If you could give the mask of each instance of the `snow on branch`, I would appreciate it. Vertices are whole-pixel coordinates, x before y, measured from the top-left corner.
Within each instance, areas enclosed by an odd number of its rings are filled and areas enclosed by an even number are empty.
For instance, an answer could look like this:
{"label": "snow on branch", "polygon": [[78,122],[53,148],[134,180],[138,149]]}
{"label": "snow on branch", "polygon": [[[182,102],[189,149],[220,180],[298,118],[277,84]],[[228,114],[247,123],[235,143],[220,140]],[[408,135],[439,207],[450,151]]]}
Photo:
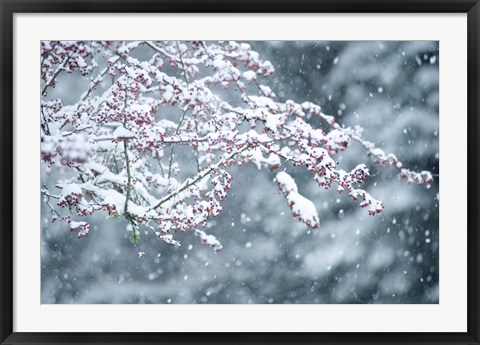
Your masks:
{"label": "snow on branch", "polygon": [[[335,155],[350,148],[352,142],[359,142],[376,165],[395,167],[406,182],[424,185],[432,184],[433,178],[428,171],[414,172],[404,167],[394,154],[388,154],[363,138],[363,129],[359,127],[343,127],[336,122],[334,117],[323,113],[320,106],[310,102],[279,101],[266,81],[275,72],[272,63],[261,58],[249,44],[230,41],[213,42],[139,41],[42,41],[41,52],[41,158],[45,171],[58,170],[70,178],[58,180],[53,186],[42,186],[42,195],[54,221],[63,221],[80,237],[88,236],[88,217],[101,212],[107,217],[125,219],[133,244],[138,245],[144,233],[152,233],[163,243],[179,246],[178,233],[192,231],[216,251],[222,248],[219,240],[197,228],[207,226],[209,220],[221,214],[223,201],[228,197],[235,172],[248,163],[275,171],[285,165],[306,169],[320,187],[347,194],[371,215],[382,213],[384,202],[376,199],[360,187],[371,177],[368,166],[361,162],[351,171],[338,169]],[[285,172],[279,172],[274,179],[292,211],[293,217],[313,228],[321,226],[315,204],[300,194],[293,178]],[[89,83],[76,102],[70,104],[64,99],[51,99],[48,92],[62,83],[72,82],[72,74],[79,74],[89,78]],[[238,96],[223,99],[218,92],[219,86]],[[181,152],[188,152],[195,162],[183,160]],[[310,121],[315,116],[322,121]]]}
{"label": "snow on branch", "polygon": [[313,202],[299,194],[297,186],[293,178],[288,174],[282,171],[277,174],[274,180],[278,185],[281,191],[287,200],[288,205],[292,211],[293,216],[311,228],[317,228],[320,226],[320,222],[316,208]]}
{"label": "snow on branch", "polygon": [[204,231],[200,230],[196,229],[198,230],[195,230],[195,234],[200,237],[202,244],[210,246],[215,252],[220,252],[223,248],[223,247],[220,242],[215,236],[206,234]]}

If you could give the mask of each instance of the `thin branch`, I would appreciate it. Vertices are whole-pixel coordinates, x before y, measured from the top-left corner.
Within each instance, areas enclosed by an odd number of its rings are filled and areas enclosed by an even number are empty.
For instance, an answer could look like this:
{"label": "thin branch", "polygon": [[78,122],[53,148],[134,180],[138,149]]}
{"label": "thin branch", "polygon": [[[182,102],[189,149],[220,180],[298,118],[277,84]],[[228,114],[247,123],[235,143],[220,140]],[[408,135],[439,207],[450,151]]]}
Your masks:
{"label": "thin branch", "polygon": [[128,215],[128,204],[130,200],[131,190],[131,184],[132,178],[130,168],[130,163],[128,154],[127,141],[128,140],[124,140],[124,154],[126,163],[127,179],[127,188],[125,204],[124,209],[125,207],[124,214]]}
{"label": "thin branch", "polygon": [[162,165],[160,156],[157,154],[155,157],[156,161],[157,161],[160,168],[161,173],[162,177],[165,177],[164,172],[163,165]]}
{"label": "thin branch", "polygon": [[[183,74],[187,86],[187,90],[189,87],[189,82],[188,78],[185,64],[183,58],[180,48],[179,42],[177,40],[176,42],[177,48],[178,50],[181,63],[182,64]],[[196,162],[197,172],[200,172],[200,167],[198,155],[198,148],[196,145],[194,149],[194,154]],[[198,127],[196,119],[193,119],[195,126],[196,133],[198,134]],[[173,147],[172,145],[172,149],[173,151]]]}
{"label": "thin branch", "polygon": [[58,211],[54,209],[52,205],[46,200],[45,199],[45,204],[50,208],[51,212],[58,216],[59,218],[63,218],[62,217]]}
{"label": "thin branch", "polygon": [[185,64],[183,60],[182,54],[180,48],[179,42],[175,40],[179,54],[180,59],[182,66],[183,72],[183,76],[185,80],[187,87],[188,89],[189,87],[189,81],[186,73],[186,69]]}
{"label": "thin branch", "polygon": [[41,95],[46,95],[46,92],[47,90],[55,80],[59,74],[60,72],[64,70],[66,65],[69,61],[71,57],[68,55],[66,59],[63,61],[62,65],[58,67],[55,73],[49,81],[47,82],[42,90]]}
{"label": "thin branch", "polygon": [[60,199],[60,197],[56,195],[51,194],[45,191],[46,190],[41,190],[41,194],[49,198]]}
{"label": "thin branch", "polygon": [[178,62],[177,58],[167,53],[159,47],[152,42],[150,41],[144,41],[142,43],[147,45],[164,56],[173,61]]}
{"label": "thin branch", "polygon": [[[185,139],[181,138],[177,139],[168,139],[168,138],[161,141],[161,143],[166,145],[183,144],[189,144],[202,142],[206,142],[208,139],[207,137],[204,137],[200,138],[193,138]],[[114,137],[106,137],[102,138],[97,138],[93,139],[94,142],[111,141],[119,139],[120,138]]]}
{"label": "thin branch", "polygon": [[[130,200],[131,190],[131,180],[132,180],[130,168],[130,160],[129,162],[127,139],[123,139],[124,153],[126,165],[127,177],[127,188],[125,204],[124,209],[124,213],[127,218],[131,221],[133,226],[133,220],[129,217],[128,208],[128,204]],[[128,103],[127,102],[127,90],[125,89],[124,109],[125,108],[126,108]],[[126,115],[124,119],[123,127],[126,128],[127,120]],[[135,234],[135,229],[133,229],[133,234]]]}
{"label": "thin branch", "polygon": [[246,144],[245,146],[229,155],[229,156],[221,160],[217,163],[213,165],[201,173],[198,174],[197,177],[192,180],[176,191],[166,196],[159,201],[159,203],[149,209],[150,210],[156,209],[177,195],[186,190],[210,174],[223,164],[227,162],[244,151],[250,147]]}
{"label": "thin branch", "polygon": [[54,209],[54,207],[49,203],[49,199],[51,198],[55,198],[60,199],[59,197],[52,195],[42,190],[41,193],[42,194],[45,196],[44,201],[46,205],[50,208],[51,212],[55,214],[60,218],[62,218],[62,217],[58,211]]}
{"label": "thin branch", "polygon": [[399,224],[398,224],[392,219],[386,216],[386,215],[383,210],[381,213],[384,219],[385,220],[390,223],[394,226],[401,228],[403,227]]}
{"label": "thin branch", "polygon": [[86,126],[88,127],[85,127],[73,130],[74,131],[63,133],[62,136],[64,137],[69,136],[73,134],[75,134],[88,129],[92,129],[92,127],[90,126]]}
{"label": "thin branch", "polygon": [[51,135],[47,119],[46,119],[43,108],[44,108],[42,104],[41,108],[41,112],[44,123],[41,126],[44,131],[45,134],[47,135]]}
{"label": "thin branch", "polygon": [[260,86],[260,85],[256,79],[254,79],[254,82],[258,88],[262,93],[264,96],[271,99],[271,98]]}
{"label": "thin branch", "polygon": [[[199,158],[198,145],[195,145],[194,148],[194,153],[196,164],[198,174],[201,170],[200,161],[199,163]],[[195,130],[198,136],[198,125],[196,120],[194,118]]]}
{"label": "thin branch", "polygon": [[[83,93],[80,99],[77,103],[76,112],[78,112],[79,111],[81,106],[86,100],[90,95],[91,93],[103,79],[107,73],[109,69],[109,67],[105,67],[94,80],[90,83],[87,91]],[[119,61],[121,58],[120,56],[116,56],[118,57],[113,61],[112,65]],[[66,120],[59,129],[63,129],[64,127],[68,122]],[[99,107],[105,102],[101,102],[98,107]]]}
{"label": "thin branch", "polygon": [[[99,74],[89,85],[89,87],[87,91],[83,94],[82,95],[80,101],[78,102],[77,111],[79,108],[81,103],[82,103],[88,98],[91,93],[95,88],[103,79],[104,77],[107,73],[109,69],[109,67],[105,67]],[[116,63],[120,58],[121,57],[117,57],[112,63],[112,65]]]}
{"label": "thin branch", "polygon": [[[168,179],[170,179],[173,160],[174,147],[175,145],[173,144],[170,151],[168,175],[167,174]],[[185,118],[188,108],[187,107],[183,113],[182,117],[177,127],[174,135],[177,135],[182,124]]]}
{"label": "thin branch", "polygon": [[116,157],[116,152],[118,145],[115,145],[115,148],[113,154],[113,160],[115,165],[116,173],[117,175],[120,171],[118,165],[118,163]]}
{"label": "thin branch", "polygon": [[167,178],[170,179],[171,175],[172,166],[173,162],[174,150],[175,144],[172,144],[170,151],[169,162],[169,164]]}

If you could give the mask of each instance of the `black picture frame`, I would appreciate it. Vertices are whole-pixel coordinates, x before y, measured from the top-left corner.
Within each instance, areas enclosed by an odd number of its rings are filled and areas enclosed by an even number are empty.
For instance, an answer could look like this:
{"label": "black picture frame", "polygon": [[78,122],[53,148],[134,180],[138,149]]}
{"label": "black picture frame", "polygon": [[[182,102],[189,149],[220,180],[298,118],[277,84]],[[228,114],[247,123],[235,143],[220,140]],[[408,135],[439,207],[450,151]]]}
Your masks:
{"label": "black picture frame", "polygon": [[[1,68],[0,102],[1,106],[0,127],[1,153],[0,206],[1,218],[0,243],[0,344],[167,344],[180,343],[184,344],[215,343],[257,344],[278,343],[288,344],[313,343],[352,344],[382,343],[411,344],[480,344],[479,329],[479,284],[480,276],[479,255],[480,245],[478,233],[479,229],[478,195],[480,194],[478,178],[479,174],[479,105],[480,87],[479,57],[480,7],[479,0],[408,0],[398,1],[372,0],[364,1],[342,0],[233,0],[229,1],[213,0],[143,0],[139,1],[127,0],[114,1],[108,0],[85,0],[79,1],[51,0],[25,1],[0,0],[1,22],[0,60]],[[120,13],[183,12],[200,13],[253,12],[259,13],[310,13],[314,12],[335,13],[430,13],[452,12],[468,14],[468,158],[468,314],[467,319],[468,329],[466,333],[183,333],[27,333],[13,332],[13,228],[13,182],[15,177],[13,166],[13,19],[14,13],[104,13],[111,12]]]}

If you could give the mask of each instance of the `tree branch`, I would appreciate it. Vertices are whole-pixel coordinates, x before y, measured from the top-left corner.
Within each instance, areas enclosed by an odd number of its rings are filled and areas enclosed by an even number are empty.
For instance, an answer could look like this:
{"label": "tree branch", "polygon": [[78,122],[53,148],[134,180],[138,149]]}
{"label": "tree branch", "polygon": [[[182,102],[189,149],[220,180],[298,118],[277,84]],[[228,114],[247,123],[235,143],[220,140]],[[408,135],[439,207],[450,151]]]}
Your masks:
{"label": "tree branch", "polygon": [[71,55],[67,55],[67,58],[63,61],[62,65],[58,67],[55,73],[49,81],[47,82],[42,90],[41,95],[46,95],[46,92],[48,88],[55,80],[59,74],[60,72],[64,70],[66,65],[69,61],[71,57],[69,56]]}
{"label": "tree branch", "polygon": [[166,196],[157,204],[148,210],[153,210],[158,208],[177,195],[182,192],[186,190],[207,176],[220,167],[220,166],[249,148],[249,146],[245,145],[240,149],[234,152],[228,156],[222,159],[217,163],[213,165],[204,171],[200,173],[192,180],[176,191]]}

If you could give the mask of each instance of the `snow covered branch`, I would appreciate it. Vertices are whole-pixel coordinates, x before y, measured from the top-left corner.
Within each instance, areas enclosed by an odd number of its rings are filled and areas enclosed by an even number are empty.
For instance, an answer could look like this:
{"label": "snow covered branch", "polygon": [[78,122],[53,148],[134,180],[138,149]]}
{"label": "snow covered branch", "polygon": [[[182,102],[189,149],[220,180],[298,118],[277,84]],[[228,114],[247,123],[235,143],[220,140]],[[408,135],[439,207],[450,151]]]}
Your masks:
{"label": "snow covered branch", "polygon": [[287,199],[288,205],[291,209],[294,217],[312,228],[316,228],[320,226],[320,222],[316,208],[313,202],[299,194],[297,186],[293,178],[283,171],[277,174],[275,180],[286,199]]}
{"label": "snow covered branch", "polygon": [[[232,183],[229,167],[252,163],[259,168],[279,169],[284,165],[306,168],[320,187],[327,189],[335,185],[339,193],[345,192],[371,215],[381,214],[384,204],[359,187],[371,176],[366,164],[360,163],[351,171],[339,170],[333,156],[348,149],[352,142],[359,142],[378,166],[392,166],[399,170],[399,177],[412,183],[429,185],[433,179],[429,171],[413,172],[404,167],[394,154],[387,154],[362,137],[363,128],[340,127],[334,117],[324,114],[319,106],[309,102],[277,101],[274,92],[263,82],[274,73],[274,66],[250,48],[250,44],[233,42],[197,42],[155,41],[115,42],[43,41],[42,46],[41,157],[45,168],[72,172],[73,178],[57,181],[58,195],[43,187],[44,200],[53,214],[52,221],[63,221],[82,238],[89,233],[88,217],[102,211],[109,217],[125,217],[134,243],[139,244],[142,226],[168,244],[179,245],[174,233],[194,230],[204,243],[218,251],[223,248],[218,240],[199,229],[206,226],[210,218],[218,216]],[[314,203],[300,194],[293,177],[281,170],[274,179],[286,199],[294,217],[312,228],[320,227],[320,219]],[[91,81],[77,103],[65,104],[65,100],[49,98],[47,90],[57,87],[57,76],[61,71],[89,76]],[[188,148],[195,158],[195,169],[180,158],[180,148]],[[235,96],[226,100],[219,96],[218,87],[222,87]],[[312,126],[312,115],[320,118],[327,126]]]}

